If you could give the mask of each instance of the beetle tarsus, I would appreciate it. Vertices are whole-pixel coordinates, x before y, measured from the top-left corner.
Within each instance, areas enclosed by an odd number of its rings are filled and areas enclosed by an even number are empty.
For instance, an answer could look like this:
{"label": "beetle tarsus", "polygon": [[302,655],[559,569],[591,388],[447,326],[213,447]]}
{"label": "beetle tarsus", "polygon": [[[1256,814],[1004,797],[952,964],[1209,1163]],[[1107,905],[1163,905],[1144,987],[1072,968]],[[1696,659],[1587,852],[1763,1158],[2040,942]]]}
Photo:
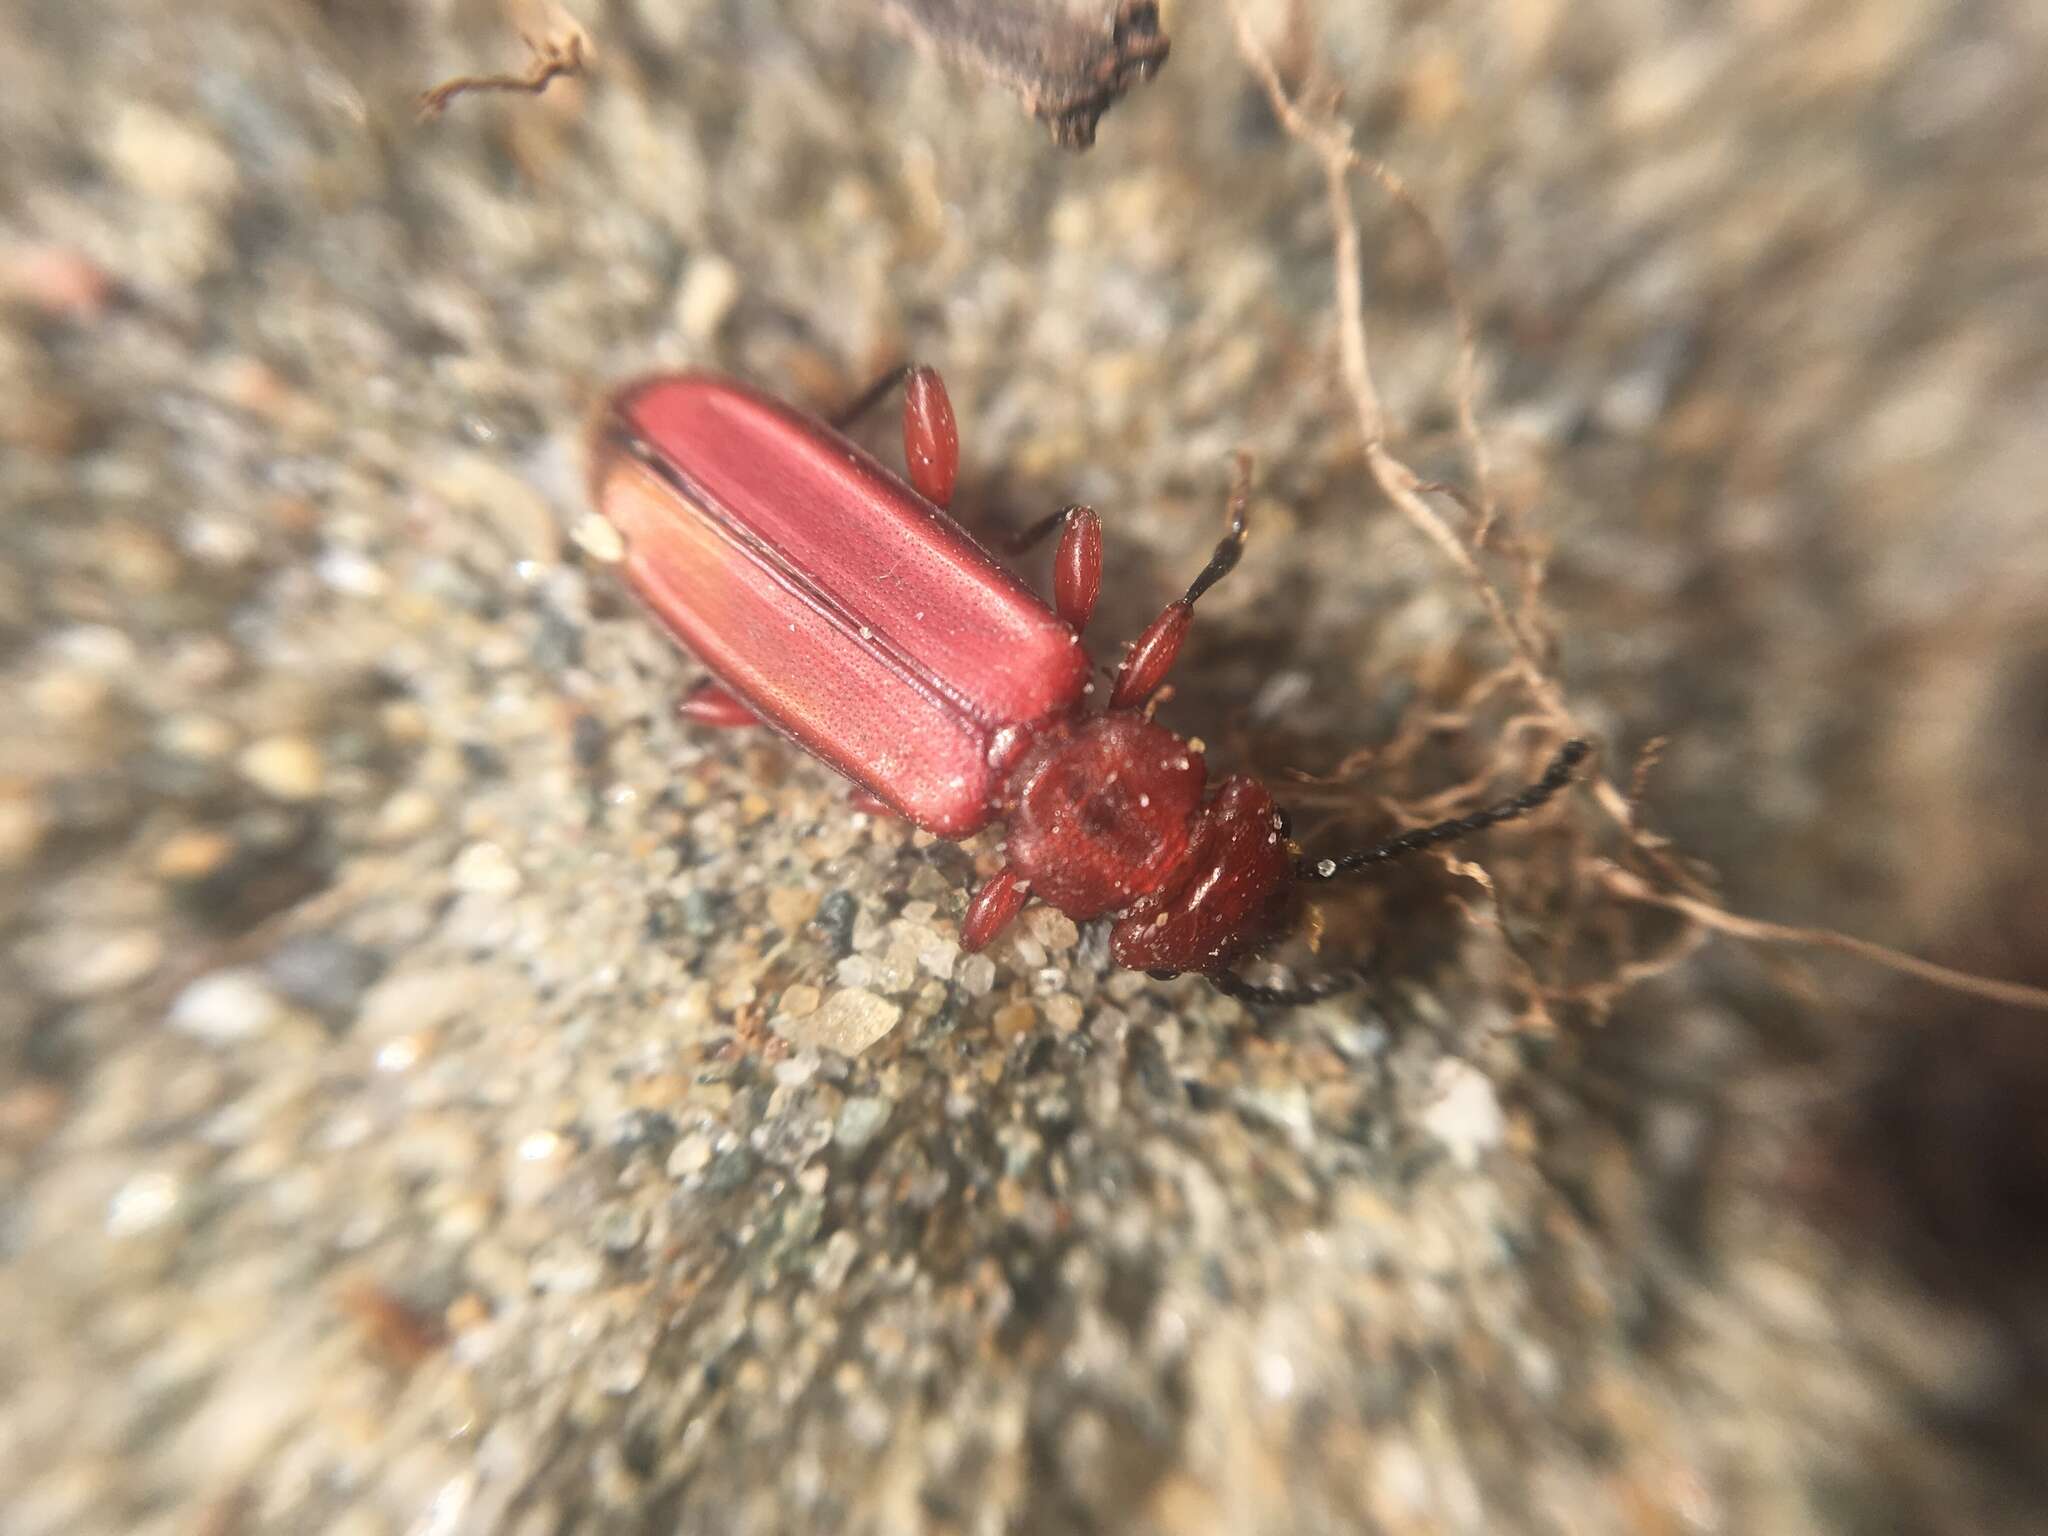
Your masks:
{"label": "beetle tarsus", "polygon": [[1074,505],[1061,514],[1062,534],[1055,558],[1055,611],[1078,632],[1085,631],[1100,592],[1102,563],[1101,521],[1092,508]]}
{"label": "beetle tarsus", "polygon": [[1222,994],[1250,1004],[1278,1007],[1304,1006],[1344,992],[1360,984],[1362,978],[1353,971],[1334,971],[1292,988],[1254,983],[1232,971],[1217,971],[1206,977]]}
{"label": "beetle tarsus", "polygon": [[902,429],[906,465],[913,488],[940,509],[949,508],[956,483],[960,456],[957,424],[944,383],[935,368],[920,365],[909,370],[903,414]]}
{"label": "beetle tarsus", "polygon": [[843,432],[855,425],[894,391],[910,374],[912,366],[906,363],[893,366],[863,389],[847,404],[825,419],[834,430]]}
{"label": "beetle tarsus", "polygon": [[880,375],[826,421],[835,431],[848,431],[900,386],[906,386],[902,418],[903,443],[908,479],[919,494],[942,510],[949,507],[957,479],[959,452],[957,425],[948,394],[937,370],[925,365],[899,364]]}

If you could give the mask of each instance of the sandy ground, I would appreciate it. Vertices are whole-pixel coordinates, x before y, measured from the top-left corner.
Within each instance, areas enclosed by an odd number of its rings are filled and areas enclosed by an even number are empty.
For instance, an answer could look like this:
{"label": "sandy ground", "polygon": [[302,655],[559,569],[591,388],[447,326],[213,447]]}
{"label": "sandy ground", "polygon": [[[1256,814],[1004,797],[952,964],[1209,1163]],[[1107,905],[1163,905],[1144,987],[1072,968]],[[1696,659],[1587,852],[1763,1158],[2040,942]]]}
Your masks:
{"label": "sandy ground", "polygon": [[[1315,165],[1277,131],[1212,6],[1172,7],[1173,58],[1080,156],[844,5],[628,0],[587,10],[600,71],[543,99],[480,98],[421,128],[410,98],[438,75],[520,61],[491,5],[20,3],[0,14],[0,690],[0,1526],[17,1535],[260,1531],[2001,1532],[2043,1527],[2045,1025],[1866,968],[1709,942],[1612,1008],[1529,1011],[1512,955],[1545,946],[1542,869],[1572,843],[1553,823],[1469,850],[1502,875],[1515,951],[1441,867],[1331,908],[1320,962],[1383,942],[1369,989],[1260,1019],[1204,986],[1111,971],[1101,933],[1040,912],[980,959],[957,950],[963,892],[1000,857],[850,814],[832,775],[776,743],[686,730],[668,706],[693,676],[581,546],[580,424],[608,381],[651,366],[716,365],[823,406],[903,355],[943,366],[963,423],[963,508],[996,523],[1091,499],[1110,529],[1097,655],[1110,657],[1200,565],[1237,445],[1260,457],[1258,528],[1243,568],[1207,600],[1167,718],[1235,766],[1328,772],[1498,659],[1469,592],[1368,487],[1334,368],[1328,218]],[[1547,542],[1562,675],[1615,763],[1668,735],[1646,809],[1742,911],[1842,928],[2017,980],[2048,981],[2048,518],[2048,12],[1993,4],[1450,0],[1329,8],[1315,35],[1361,134],[1437,216],[1480,327],[1482,406],[1503,491]],[[1367,311],[1403,453],[1453,474],[1452,330],[1426,247],[1366,196]],[[1508,703],[1410,764],[1403,794],[1451,783],[1486,763]],[[1303,823],[1335,840],[1381,829],[1369,779]]]}

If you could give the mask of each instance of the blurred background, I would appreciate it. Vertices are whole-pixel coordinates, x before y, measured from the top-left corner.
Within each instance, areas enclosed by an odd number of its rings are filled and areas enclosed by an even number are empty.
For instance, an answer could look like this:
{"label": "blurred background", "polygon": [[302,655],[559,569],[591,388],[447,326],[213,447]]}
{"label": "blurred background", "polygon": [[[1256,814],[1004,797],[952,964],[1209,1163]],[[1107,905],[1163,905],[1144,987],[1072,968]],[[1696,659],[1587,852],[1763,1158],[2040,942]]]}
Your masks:
{"label": "blurred background", "polygon": [[[0,907],[0,1524],[10,1532],[911,1531],[2022,1531],[2042,1528],[2048,1334],[2048,1022],[1837,958],[1772,953],[1574,904],[1559,871],[1598,847],[1592,806],[1463,850],[1500,878],[1500,911],[1440,866],[1333,903],[1308,968],[1379,954],[1372,985],[1314,1008],[1256,1017],[1203,985],[1114,972],[1101,933],[1037,912],[984,958],[957,951],[964,891],[999,858],[850,814],[833,776],[776,741],[685,730],[669,706],[697,674],[624,602],[580,542],[582,424],[610,381],[650,367],[714,366],[824,409],[905,356],[941,366],[962,423],[962,516],[1009,525],[1078,499],[1102,509],[1110,548],[1094,651],[1111,659],[1206,558],[1237,446],[1260,464],[1252,546],[1204,605],[1164,718],[1285,788],[1457,701],[1500,657],[1469,590],[1370,487],[1335,363],[1329,214],[1319,167],[1276,124],[1217,6],[1165,6],[1172,57],[1075,155],[973,71],[941,64],[874,5],[601,0],[556,13],[468,0],[14,3],[0,24]],[[1840,929],[2003,978],[2048,984],[2048,101],[2048,11],[1939,0],[1412,0],[1247,8],[1288,79],[1341,83],[1345,115],[1436,220],[1479,335],[1478,401],[1502,499],[1545,546],[1560,673],[1616,776],[1661,736],[1643,810],[1744,914]],[[1399,452],[1456,479],[1455,329],[1430,246],[1361,183],[1366,316]],[[593,46],[588,76],[415,119],[417,92],[447,75],[526,67],[519,30],[568,20]],[[1405,762],[1397,793],[1420,797],[1485,769],[1517,704],[1500,698]],[[1385,830],[1369,760],[1303,822],[1335,843]],[[1534,1010],[1525,956],[1599,937]]]}

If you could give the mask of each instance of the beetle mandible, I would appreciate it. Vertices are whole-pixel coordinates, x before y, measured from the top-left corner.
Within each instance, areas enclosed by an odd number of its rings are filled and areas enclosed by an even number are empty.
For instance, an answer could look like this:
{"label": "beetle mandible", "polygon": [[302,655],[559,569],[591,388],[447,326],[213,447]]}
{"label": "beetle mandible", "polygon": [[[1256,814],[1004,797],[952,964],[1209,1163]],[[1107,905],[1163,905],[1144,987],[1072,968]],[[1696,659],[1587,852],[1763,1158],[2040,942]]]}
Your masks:
{"label": "beetle mandible", "polygon": [[[684,717],[709,726],[768,725],[851,779],[863,807],[888,810],[937,835],[958,840],[999,819],[1007,825],[1006,863],[967,903],[962,947],[986,947],[1034,896],[1078,921],[1114,916],[1109,947],[1117,963],[1164,977],[1196,971],[1232,995],[1268,1003],[1303,1002],[1336,989],[1327,982],[1289,989],[1252,985],[1230,967],[1278,932],[1295,886],[1332,879],[1526,815],[1564,788],[1588,746],[1567,741],[1540,779],[1493,806],[1336,857],[1303,857],[1273,796],[1251,776],[1230,774],[1208,796],[1202,747],[1154,722],[1149,708],[1186,640],[1196,602],[1237,564],[1248,530],[1245,475],[1231,498],[1229,529],[1194,582],[1141,633],[1118,666],[1105,709],[1086,710],[1091,664],[1080,640],[1101,589],[1102,524],[1092,508],[1071,505],[1024,532],[1012,553],[1059,533],[1050,608],[947,515],[960,463],[956,419],[937,371],[919,366],[887,374],[829,425],[742,384],[700,373],[654,375],[625,384],[606,400],[591,431],[590,482],[594,505],[620,536],[622,576],[653,617],[714,674],[682,702]],[[837,430],[905,384],[903,423],[908,485]]]}

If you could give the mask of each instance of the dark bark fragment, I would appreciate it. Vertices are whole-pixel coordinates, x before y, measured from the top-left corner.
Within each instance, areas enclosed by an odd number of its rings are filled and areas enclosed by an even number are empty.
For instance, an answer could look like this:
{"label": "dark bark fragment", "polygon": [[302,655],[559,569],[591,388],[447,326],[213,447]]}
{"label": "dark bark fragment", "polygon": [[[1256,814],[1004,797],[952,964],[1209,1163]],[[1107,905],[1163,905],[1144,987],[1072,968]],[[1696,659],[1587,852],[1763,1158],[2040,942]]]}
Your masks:
{"label": "dark bark fragment", "polygon": [[1098,120],[1129,88],[1149,78],[1166,59],[1169,44],[1154,0],[912,0],[880,0],[883,6],[901,25],[946,56],[1016,93],[1029,113],[1048,124],[1057,144],[1081,150],[1092,144]]}

